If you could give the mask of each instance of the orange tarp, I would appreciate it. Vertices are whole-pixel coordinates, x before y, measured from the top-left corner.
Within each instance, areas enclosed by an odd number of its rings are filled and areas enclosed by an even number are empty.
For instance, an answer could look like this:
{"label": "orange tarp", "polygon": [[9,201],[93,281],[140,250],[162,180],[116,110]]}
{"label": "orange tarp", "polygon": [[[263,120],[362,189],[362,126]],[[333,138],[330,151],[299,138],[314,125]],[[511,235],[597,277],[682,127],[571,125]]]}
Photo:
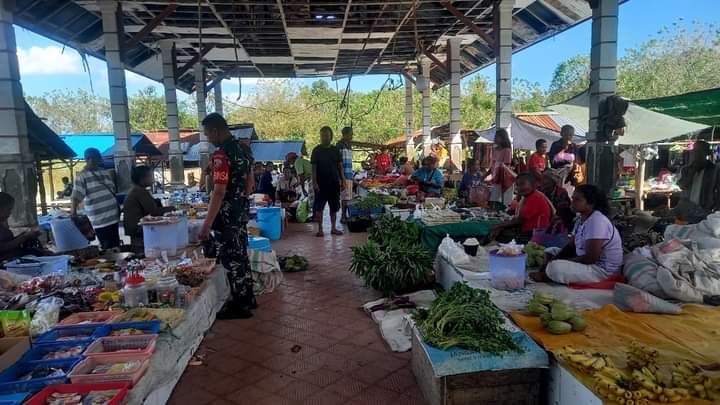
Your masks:
{"label": "orange tarp", "polygon": [[[659,351],[658,365],[660,369],[660,374],[669,380],[670,372],[674,363],[683,360],[689,360],[701,365],[720,363],[720,309],[697,305],[684,305],[682,315],[663,315],[623,312],[613,305],[608,305],[600,309],[581,312],[588,325],[586,331],[560,335],[549,334],[542,326],[538,317],[520,313],[512,313],[512,319],[545,349],[552,352],[567,346],[597,352],[605,353],[610,356],[618,367],[625,367],[625,351],[633,340]],[[569,370],[588,387],[593,387],[591,377],[573,370]],[[710,404],[710,401],[683,401],[683,404]]]}

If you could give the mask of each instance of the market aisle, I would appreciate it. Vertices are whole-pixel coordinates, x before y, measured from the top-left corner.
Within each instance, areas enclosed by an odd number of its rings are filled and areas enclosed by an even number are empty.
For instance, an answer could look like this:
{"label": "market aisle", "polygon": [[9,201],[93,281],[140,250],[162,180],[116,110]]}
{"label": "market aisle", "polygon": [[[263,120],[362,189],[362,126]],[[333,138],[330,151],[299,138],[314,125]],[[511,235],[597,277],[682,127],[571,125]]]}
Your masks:
{"label": "market aisle", "polygon": [[290,224],[281,241],[272,244],[279,256],[295,253],[306,256],[310,262],[310,269],[305,273],[287,274],[284,282],[274,293],[259,297],[260,308],[252,320],[216,321],[198,352],[207,354],[206,365],[188,367],[175,389],[169,404],[203,404],[278,405],[292,404],[323,405],[347,404],[351,405],[424,404],[410,368],[410,353],[399,354],[391,352],[383,341],[374,323],[359,309],[360,305],[380,295],[364,287],[362,281],[348,272],[351,256],[350,247],[365,240],[367,234],[349,234],[339,237],[316,238],[308,225]]}

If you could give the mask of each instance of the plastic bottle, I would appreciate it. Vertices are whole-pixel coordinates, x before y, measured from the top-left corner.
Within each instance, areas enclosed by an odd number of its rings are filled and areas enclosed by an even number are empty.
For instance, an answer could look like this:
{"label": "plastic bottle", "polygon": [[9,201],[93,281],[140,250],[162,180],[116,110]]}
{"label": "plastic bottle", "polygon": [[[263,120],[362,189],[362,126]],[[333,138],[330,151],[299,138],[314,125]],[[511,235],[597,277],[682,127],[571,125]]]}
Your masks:
{"label": "plastic bottle", "polygon": [[172,306],[176,305],[177,292],[179,284],[174,276],[164,276],[157,282],[156,287],[158,302]]}
{"label": "plastic bottle", "polygon": [[149,302],[147,286],[145,284],[145,279],[141,276],[137,274],[132,274],[127,277],[125,286],[122,291],[122,295],[126,306],[131,307],[147,306]]}

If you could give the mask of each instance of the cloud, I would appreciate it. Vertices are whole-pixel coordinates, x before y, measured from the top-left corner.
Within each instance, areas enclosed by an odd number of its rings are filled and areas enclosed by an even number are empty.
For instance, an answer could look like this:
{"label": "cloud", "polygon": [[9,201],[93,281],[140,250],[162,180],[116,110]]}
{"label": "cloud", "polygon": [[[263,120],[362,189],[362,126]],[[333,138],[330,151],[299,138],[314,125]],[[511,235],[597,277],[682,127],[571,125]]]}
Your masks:
{"label": "cloud", "polygon": [[144,87],[151,86],[158,86],[162,84],[130,71],[126,71],[126,82],[128,85],[132,85]]}
{"label": "cloud", "polygon": [[33,46],[28,49],[17,48],[17,53],[21,75],[43,75],[66,74],[83,74],[80,56],[74,50],[67,48],[63,51],[62,47],[54,46],[41,47]]}

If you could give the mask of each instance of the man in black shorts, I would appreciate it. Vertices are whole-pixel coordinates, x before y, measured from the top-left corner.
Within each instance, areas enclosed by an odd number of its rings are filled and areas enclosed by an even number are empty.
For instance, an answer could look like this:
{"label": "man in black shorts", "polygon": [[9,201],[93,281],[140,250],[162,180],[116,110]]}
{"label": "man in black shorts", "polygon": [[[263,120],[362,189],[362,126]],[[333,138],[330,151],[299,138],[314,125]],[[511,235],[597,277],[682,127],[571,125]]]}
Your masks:
{"label": "man in black shorts", "polygon": [[345,183],[342,160],[340,151],[336,146],[331,144],[333,135],[332,129],[326,126],[321,128],[320,133],[321,144],[315,147],[312,152],[311,157],[313,186],[315,191],[314,210],[315,215],[318,222],[318,237],[324,236],[323,229],[323,213],[325,205],[328,204],[330,208],[331,226],[331,233],[334,235],[343,235],[342,231],[336,229],[337,213],[340,209],[340,195]]}

